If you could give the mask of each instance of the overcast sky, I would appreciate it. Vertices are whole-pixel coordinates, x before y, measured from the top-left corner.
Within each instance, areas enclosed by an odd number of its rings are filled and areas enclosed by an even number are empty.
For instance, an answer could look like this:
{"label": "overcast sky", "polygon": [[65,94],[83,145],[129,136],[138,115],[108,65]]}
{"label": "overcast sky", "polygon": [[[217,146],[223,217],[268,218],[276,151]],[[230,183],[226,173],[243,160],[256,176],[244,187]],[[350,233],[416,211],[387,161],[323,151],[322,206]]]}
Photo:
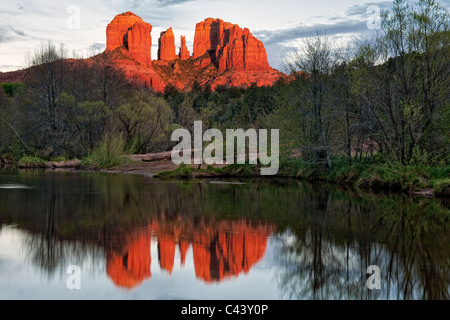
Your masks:
{"label": "overcast sky", "polygon": [[[157,45],[160,32],[172,27],[175,34],[177,47],[179,47],[180,35],[185,35],[191,55],[196,24],[208,17],[218,18],[237,24],[242,28],[246,27],[265,44],[271,66],[279,69],[284,57],[301,44],[301,39],[312,34],[317,30],[335,36],[337,40],[347,41],[362,35],[370,36],[376,33],[376,28],[369,28],[368,24],[376,9],[386,9],[391,7],[393,1],[315,0],[166,0],[50,0],[0,0],[0,71],[10,71],[25,67],[27,55],[32,54],[42,40],[51,39],[57,44],[62,43],[69,51],[85,57],[94,51],[103,51],[106,43],[106,27],[116,14],[132,11],[154,26],[152,34],[153,42],[152,59],[157,57]],[[450,8],[450,0],[440,0],[442,6]]]}

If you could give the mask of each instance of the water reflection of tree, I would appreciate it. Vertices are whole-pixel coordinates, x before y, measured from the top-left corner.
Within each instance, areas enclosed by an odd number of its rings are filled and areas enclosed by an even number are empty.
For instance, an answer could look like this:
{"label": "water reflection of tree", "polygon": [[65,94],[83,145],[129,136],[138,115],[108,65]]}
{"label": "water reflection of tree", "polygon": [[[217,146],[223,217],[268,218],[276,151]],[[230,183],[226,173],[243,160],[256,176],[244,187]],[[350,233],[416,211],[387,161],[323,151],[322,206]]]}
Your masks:
{"label": "water reflection of tree", "polygon": [[93,275],[98,268],[100,273],[104,269],[101,262],[104,255],[101,249],[88,243],[66,238],[59,233],[59,230],[64,230],[64,224],[67,222],[61,214],[61,210],[64,205],[54,188],[50,188],[48,195],[49,199],[45,203],[45,217],[42,222],[42,231],[37,233],[35,229],[25,237],[24,248],[27,253],[26,258],[45,276],[49,278],[58,275],[64,275],[69,265],[83,266],[87,262],[89,262],[89,269]]}
{"label": "water reflection of tree", "polygon": [[[284,298],[294,299],[449,299],[449,285],[448,272],[450,266],[448,252],[449,245],[446,230],[448,223],[448,212],[434,201],[428,200],[412,200],[401,197],[394,199],[387,197],[345,199],[326,190],[322,194],[311,199],[315,206],[314,210],[301,204],[297,210],[303,212],[304,218],[302,222],[280,236],[283,244],[279,256],[284,271],[279,274],[280,291]],[[366,286],[366,270],[369,265],[378,265],[382,272],[382,289],[370,291]]]}
{"label": "water reflection of tree", "polygon": [[[187,183],[164,183],[131,176],[76,174],[67,177],[47,174],[42,176],[23,175],[21,183],[35,188],[16,192],[0,193],[0,224],[4,222],[17,224],[29,233],[26,248],[30,261],[48,275],[63,273],[69,264],[104,258],[104,252],[122,252],[124,244],[123,234],[138,233],[140,228],[147,227],[149,220],[176,220],[180,217],[196,226],[203,220],[245,220],[275,225],[280,235],[292,234],[291,240],[284,243],[279,259],[284,271],[279,274],[280,290],[285,298],[306,299],[329,299],[416,298],[439,299],[448,298],[449,240],[446,233],[449,218],[448,209],[437,201],[428,199],[412,200],[403,196],[383,196],[357,195],[324,185],[314,186],[293,181],[253,181],[244,185]],[[368,265],[378,265],[382,268],[384,285],[382,292],[368,291],[365,284]]]}

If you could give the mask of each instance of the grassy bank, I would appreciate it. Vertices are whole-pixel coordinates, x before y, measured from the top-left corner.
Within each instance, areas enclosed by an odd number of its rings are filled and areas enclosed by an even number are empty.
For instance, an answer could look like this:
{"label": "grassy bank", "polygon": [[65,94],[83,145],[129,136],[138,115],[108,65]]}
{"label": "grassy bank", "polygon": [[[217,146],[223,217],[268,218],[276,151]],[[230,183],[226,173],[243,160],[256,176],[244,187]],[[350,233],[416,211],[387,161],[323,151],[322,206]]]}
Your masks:
{"label": "grassy bank", "polygon": [[[350,187],[367,191],[385,191],[419,193],[425,195],[433,195],[445,197],[449,196],[450,190],[450,166],[443,165],[438,167],[422,165],[402,165],[398,163],[385,162],[377,160],[372,166],[368,160],[350,166],[346,158],[336,157],[332,160],[333,166],[331,170],[323,167],[306,163],[302,158],[289,158],[281,159],[279,172],[276,177],[288,177],[312,182],[321,181]],[[155,167],[146,167],[145,162],[134,162],[117,152],[108,152],[100,148],[82,160],[61,161],[57,162],[55,158],[48,161],[38,157],[26,156],[19,160],[17,164],[19,168],[62,168],[66,167],[96,170],[115,169],[118,173],[122,170],[129,171],[134,169],[144,173],[151,170],[153,174],[159,172],[155,177],[166,180],[181,179],[189,180],[199,178],[235,178],[260,177],[260,167],[252,165],[231,165],[219,168],[210,166],[204,170],[193,166],[181,166],[173,171],[160,172],[165,167],[160,165],[170,161],[153,162]]]}
{"label": "grassy bank", "polygon": [[[448,196],[450,189],[450,166],[433,167],[429,166],[413,165],[404,166],[398,163],[386,163],[380,162],[372,164],[364,162],[350,166],[345,158],[333,158],[333,168],[329,169],[309,164],[298,158],[281,160],[280,169],[277,176],[295,178],[310,181],[320,181],[338,184],[364,190],[382,190],[400,192],[420,192],[428,189],[432,193],[438,196]],[[260,167],[249,165],[230,165],[223,168],[217,168],[199,169],[191,167],[183,166],[174,171],[162,172],[157,177],[163,179],[187,179],[213,177],[260,177]]]}
{"label": "grassy bank", "polygon": [[446,196],[449,194],[450,181],[450,166],[435,167],[419,165],[403,165],[399,163],[385,162],[375,162],[372,166],[368,161],[350,166],[346,160],[342,158],[336,158],[333,162],[333,168],[328,170],[317,166],[308,165],[300,159],[288,159],[283,162],[280,171],[280,175],[294,176],[298,178],[315,181],[316,180],[321,180],[333,183],[345,185],[366,190],[385,190],[394,191],[417,192],[428,188],[433,190],[437,195]]}

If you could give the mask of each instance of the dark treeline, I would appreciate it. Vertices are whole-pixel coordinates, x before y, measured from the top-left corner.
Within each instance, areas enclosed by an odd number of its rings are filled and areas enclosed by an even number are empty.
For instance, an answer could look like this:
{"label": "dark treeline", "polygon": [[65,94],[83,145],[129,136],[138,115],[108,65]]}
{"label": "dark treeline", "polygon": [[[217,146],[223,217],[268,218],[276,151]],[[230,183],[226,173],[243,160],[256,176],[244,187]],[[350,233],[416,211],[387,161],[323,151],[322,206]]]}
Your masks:
{"label": "dark treeline", "polygon": [[449,166],[449,153],[450,94],[449,86],[450,55],[449,46],[449,12],[434,0],[420,0],[414,6],[403,0],[395,0],[391,10],[382,13],[379,37],[372,40],[361,40],[345,49],[338,48],[329,36],[318,34],[305,40],[301,50],[285,66],[296,79],[292,81],[281,81],[272,87],[229,88],[219,87],[215,91],[199,86],[191,92],[178,92],[174,87],[167,87],[164,93],[157,94],[147,89],[131,87],[105,54],[86,60],[68,60],[63,48],[58,48],[50,42],[43,44],[32,58],[25,83],[4,85],[4,90],[0,90],[0,154],[18,159],[24,155],[37,155],[45,158],[66,157],[85,157],[102,147],[120,152],[141,153],[165,151],[171,148],[170,136],[174,129],[181,127],[192,129],[194,121],[202,120],[205,127],[222,129],[229,128],[269,128],[280,129],[283,156],[298,151],[306,163],[332,169],[338,156],[350,166],[365,161],[371,164],[379,160],[408,165]]}

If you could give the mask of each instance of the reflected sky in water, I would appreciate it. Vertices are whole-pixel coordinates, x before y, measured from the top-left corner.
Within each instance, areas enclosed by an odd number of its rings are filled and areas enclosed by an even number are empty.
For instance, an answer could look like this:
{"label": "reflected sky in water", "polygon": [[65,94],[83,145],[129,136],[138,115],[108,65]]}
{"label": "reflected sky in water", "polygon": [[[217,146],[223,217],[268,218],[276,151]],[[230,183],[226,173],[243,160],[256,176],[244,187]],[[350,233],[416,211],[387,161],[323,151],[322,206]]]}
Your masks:
{"label": "reflected sky in water", "polygon": [[[66,283],[71,274],[66,274],[63,266],[59,266],[56,271],[51,275],[36,268],[28,263],[26,255],[23,249],[23,244],[27,242],[29,235],[15,228],[5,227],[0,233],[0,269],[0,299],[139,299],[162,300],[173,299],[179,300],[190,299],[249,299],[249,297],[258,297],[262,299],[278,299],[276,281],[270,255],[268,255],[248,273],[238,278],[230,278],[221,283],[208,283],[195,276],[194,257],[192,247],[187,251],[185,264],[175,263],[171,273],[161,268],[158,259],[158,248],[157,239],[153,242],[149,251],[151,262],[148,271],[152,275],[131,287],[126,287],[108,274],[105,256],[100,253],[93,256],[96,248],[86,248],[85,256],[79,260],[75,258],[69,261],[82,268],[81,290],[68,290]],[[75,256],[76,246],[65,249],[72,252],[68,254]],[[178,263],[181,258],[178,248],[174,257]],[[273,239],[268,242],[270,248],[273,244]]]}
{"label": "reflected sky in water", "polygon": [[[210,299],[214,300],[279,299],[449,299],[449,241],[448,237],[449,213],[447,202],[434,199],[411,198],[406,196],[357,194],[325,185],[310,185],[290,180],[268,180],[225,181],[221,183],[194,183],[164,182],[140,176],[108,175],[89,173],[0,173],[0,186],[23,186],[19,188],[2,188],[0,195],[0,299]],[[368,265],[378,265],[382,271],[382,289],[371,291],[366,286]],[[71,264],[81,267],[81,290],[68,290],[66,283],[70,275],[65,272]]]}

